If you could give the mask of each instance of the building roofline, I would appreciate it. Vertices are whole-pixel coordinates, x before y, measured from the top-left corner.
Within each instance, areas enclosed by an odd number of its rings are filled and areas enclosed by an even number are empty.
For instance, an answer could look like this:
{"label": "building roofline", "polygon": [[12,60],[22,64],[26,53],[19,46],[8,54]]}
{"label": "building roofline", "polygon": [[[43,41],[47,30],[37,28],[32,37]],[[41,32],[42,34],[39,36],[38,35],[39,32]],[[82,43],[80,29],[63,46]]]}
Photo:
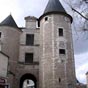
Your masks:
{"label": "building roofline", "polygon": [[21,28],[22,29],[23,28],[19,27],[18,28],[6,25],[0,25],[0,27],[8,27],[15,28],[17,30],[22,32]]}
{"label": "building roofline", "polygon": [[44,14],[39,17],[39,21],[45,16],[52,14],[59,14],[64,15],[70,18],[71,24],[73,20],[73,19],[69,14],[61,12],[53,11],[54,12],[49,12]]}
{"label": "building roofline", "polygon": [[31,18],[29,19],[37,20],[37,17],[33,16],[28,16],[24,18],[25,20]]}
{"label": "building roofline", "polygon": [[18,27],[14,19],[11,14],[3,20],[0,24],[1,27],[2,25],[5,26],[12,26],[10,27],[18,28]]}

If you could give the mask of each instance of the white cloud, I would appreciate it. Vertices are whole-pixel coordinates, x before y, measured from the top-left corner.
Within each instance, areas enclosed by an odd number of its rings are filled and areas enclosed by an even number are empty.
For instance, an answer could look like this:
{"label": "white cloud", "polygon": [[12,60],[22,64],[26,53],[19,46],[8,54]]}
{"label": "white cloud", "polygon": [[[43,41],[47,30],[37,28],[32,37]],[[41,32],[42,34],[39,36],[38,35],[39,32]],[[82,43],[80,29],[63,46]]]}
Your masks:
{"label": "white cloud", "polygon": [[88,52],[84,53],[75,55],[75,59],[76,67],[76,75],[78,80],[82,83],[86,83],[86,75],[85,74],[88,70]]}
{"label": "white cloud", "polygon": [[24,18],[25,16],[29,16],[30,14],[30,16],[34,16],[38,17],[42,14],[46,4],[47,4],[48,0],[24,0],[26,1],[22,0],[0,0],[0,22],[4,19],[11,13],[14,18],[16,22],[19,26],[24,26]]}

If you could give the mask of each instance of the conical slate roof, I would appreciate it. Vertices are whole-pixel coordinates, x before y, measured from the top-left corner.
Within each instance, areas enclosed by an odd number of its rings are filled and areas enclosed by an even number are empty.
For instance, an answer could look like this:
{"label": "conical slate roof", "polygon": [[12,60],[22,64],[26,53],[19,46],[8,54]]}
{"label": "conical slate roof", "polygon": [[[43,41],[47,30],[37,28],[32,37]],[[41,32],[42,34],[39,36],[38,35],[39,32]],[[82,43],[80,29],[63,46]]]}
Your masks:
{"label": "conical slate roof", "polygon": [[44,14],[51,12],[57,12],[66,13],[66,12],[63,7],[59,1],[60,0],[49,0],[49,1],[45,9]]}
{"label": "conical slate roof", "polygon": [[71,20],[72,23],[72,17],[68,14],[66,12],[59,0],[49,0],[49,1],[42,16],[40,16],[39,20],[41,20],[41,18],[49,14],[62,14],[68,16]]}
{"label": "conical slate roof", "polygon": [[88,75],[88,72],[85,74]]}
{"label": "conical slate roof", "polygon": [[11,15],[10,14],[7,18],[0,23],[0,26],[8,26],[16,28],[18,28],[18,27],[16,23]]}

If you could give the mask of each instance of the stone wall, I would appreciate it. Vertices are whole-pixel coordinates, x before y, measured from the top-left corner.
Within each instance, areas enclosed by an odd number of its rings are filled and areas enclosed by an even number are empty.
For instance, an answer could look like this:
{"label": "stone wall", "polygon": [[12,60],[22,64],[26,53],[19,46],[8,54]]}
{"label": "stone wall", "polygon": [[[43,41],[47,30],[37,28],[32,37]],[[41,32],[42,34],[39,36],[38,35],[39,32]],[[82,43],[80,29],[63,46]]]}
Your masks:
{"label": "stone wall", "polygon": [[[39,28],[36,28],[36,22],[37,20],[33,17],[29,17],[25,18],[26,20],[26,28],[22,29],[22,32],[20,37],[20,41],[19,54],[19,63],[18,64],[16,78],[17,76],[17,84],[14,85],[17,85],[16,88],[19,88],[20,80],[23,76],[24,75],[29,74],[30,76],[30,74],[34,76],[36,78],[37,82],[37,88],[39,88],[39,59],[40,53],[39,49],[40,45],[40,32]],[[26,45],[26,34],[33,34],[34,36],[34,44],[32,46],[28,45]],[[34,57],[33,55],[33,63],[25,63],[25,53],[33,53]]]}
{"label": "stone wall", "polygon": [[19,44],[21,31],[18,29],[6,26],[2,26],[0,27],[1,37],[1,51],[7,55],[9,56],[9,60],[8,73],[7,78],[8,76],[8,83],[10,83],[10,87],[13,88],[14,88],[14,81],[15,81],[14,77],[16,73],[17,64],[19,56]]}
{"label": "stone wall", "polygon": [[6,79],[7,75],[8,65],[8,61],[9,57],[4,54],[5,53],[0,52],[0,77],[5,77]]}
{"label": "stone wall", "polygon": [[[24,62],[25,60],[25,53],[34,53],[34,62],[39,62],[39,47],[40,43],[39,45],[40,32],[39,31],[41,30],[37,29],[33,29],[35,30],[29,29],[22,29],[23,32],[22,33],[20,37],[20,48],[19,53],[20,51],[19,60],[20,62]],[[26,34],[34,34],[34,45],[32,46],[27,46],[26,43]]]}
{"label": "stone wall", "polygon": [[[40,57],[40,70],[39,68],[40,72],[40,76],[39,76],[41,81],[40,82],[40,88],[62,88],[66,87],[64,88],[72,87],[74,88],[75,86],[75,69],[73,53],[72,36],[71,27],[71,23],[69,18],[63,15],[55,14],[51,14],[53,15],[48,15],[45,17],[42,18],[40,22],[40,54],[41,52]],[[63,35],[64,33],[63,37],[59,37],[58,33],[58,29],[60,28],[63,28]],[[59,53],[59,49],[65,49],[66,53],[65,55],[60,55]],[[62,46],[62,44],[60,45],[61,42],[65,43]],[[48,19],[46,22],[45,19],[47,17],[48,17]]]}

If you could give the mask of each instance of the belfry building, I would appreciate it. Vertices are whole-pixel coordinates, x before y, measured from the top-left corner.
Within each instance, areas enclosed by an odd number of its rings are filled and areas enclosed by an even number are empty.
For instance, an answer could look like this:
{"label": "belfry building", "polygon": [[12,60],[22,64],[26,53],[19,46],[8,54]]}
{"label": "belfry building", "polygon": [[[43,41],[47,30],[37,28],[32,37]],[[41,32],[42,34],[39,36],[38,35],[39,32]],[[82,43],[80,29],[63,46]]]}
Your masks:
{"label": "belfry building", "polygon": [[74,56],[73,49],[72,32],[71,28],[72,18],[69,14],[67,14],[65,10],[61,4],[59,0],[49,0],[48,4],[47,5],[43,14],[38,18],[31,16],[25,17],[25,22],[26,26],[23,28],[19,28],[15,22],[12,16],[10,15],[3,21],[0,24],[0,43],[1,51],[7,55],[9,56],[8,72],[7,77],[7,83],[9,83],[10,87],[11,88],[75,88],[76,79],[75,76],[75,71]]}

